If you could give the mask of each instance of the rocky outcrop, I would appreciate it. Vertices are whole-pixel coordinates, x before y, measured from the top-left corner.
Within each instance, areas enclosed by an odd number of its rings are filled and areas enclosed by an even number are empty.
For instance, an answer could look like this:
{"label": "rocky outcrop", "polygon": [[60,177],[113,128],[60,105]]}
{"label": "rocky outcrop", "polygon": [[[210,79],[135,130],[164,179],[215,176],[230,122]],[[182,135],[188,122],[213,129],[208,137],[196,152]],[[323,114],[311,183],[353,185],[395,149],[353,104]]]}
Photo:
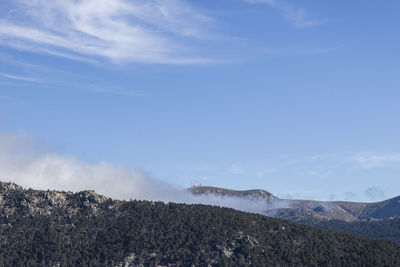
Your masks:
{"label": "rocky outcrop", "polygon": [[69,215],[77,214],[75,213],[79,210],[85,210],[91,214],[95,215],[99,212],[98,205],[107,201],[107,197],[97,194],[91,190],[84,191],[76,193],[61,191],[46,191],[29,189],[25,190],[20,186],[13,183],[0,182],[0,210],[3,215],[7,216],[14,213],[29,215],[44,214],[50,214],[59,208],[64,208]]}

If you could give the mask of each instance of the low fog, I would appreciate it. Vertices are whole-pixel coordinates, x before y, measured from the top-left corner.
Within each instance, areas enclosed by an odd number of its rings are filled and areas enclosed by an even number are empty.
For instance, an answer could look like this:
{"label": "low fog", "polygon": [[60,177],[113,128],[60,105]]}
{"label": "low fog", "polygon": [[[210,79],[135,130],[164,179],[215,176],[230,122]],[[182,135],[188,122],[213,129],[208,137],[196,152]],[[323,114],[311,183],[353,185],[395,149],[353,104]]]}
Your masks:
{"label": "low fog", "polygon": [[131,199],[196,204],[194,203],[222,206],[250,212],[265,214],[265,211],[269,208],[264,200],[247,200],[242,198],[210,196],[194,196],[186,188],[166,183],[150,177],[141,170],[131,170],[119,165],[104,162],[93,164],[81,161],[73,157],[43,151],[42,146],[33,141],[27,136],[20,135],[0,134],[0,180],[4,182],[13,182],[25,188],[58,190],[71,191],[94,190],[98,193],[114,199],[127,200]]}

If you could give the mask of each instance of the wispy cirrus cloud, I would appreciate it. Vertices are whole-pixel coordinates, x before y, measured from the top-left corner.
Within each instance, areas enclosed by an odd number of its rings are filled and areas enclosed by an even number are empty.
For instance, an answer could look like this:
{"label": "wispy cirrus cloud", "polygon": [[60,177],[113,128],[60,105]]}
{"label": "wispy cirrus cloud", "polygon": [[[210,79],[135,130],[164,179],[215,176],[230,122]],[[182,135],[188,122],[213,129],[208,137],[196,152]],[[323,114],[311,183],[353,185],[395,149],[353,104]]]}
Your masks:
{"label": "wispy cirrus cloud", "polygon": [[210,62],[208,58],[192,56],[185,43],[209,38],[207,30],[212,20],[182,0],[137,0],[133,1],[123,0],[62,0],[56,1],[34,0],[16,0],[9,4],[14,12],[0,20],[0,43],[18,49],[31,51],[84,60],[98,57],[107,59],[113,62],[132,62],[177,64]]}
{"label": "wispy cirrus cloud", "polygon": [[315,155],[306,157],[302,160],[299,161],[295,164],[306,164],[304,163],[312,164],[315,166],[320,166],[325,168],[336,169],[353,168],[364,169],[368,169],[384,167],[391,165],[395,165],[400,166],[400,153],[398,152],[387,153],[370,150],[366,150],[364,151],[352,152],[331,154],[327,154]]}
{"label": "wispy cirrus cloud", "polygon": [[322,23],[321,21],[309,18],[305,8],[297,8],[290,4],[281,0],[242,0],[248,3],[255,4],[266,4],[280,12],[285,19],[296,28],[306,28],[316,26]]}
{"label": "wispy cirrus cloud", "polygon": [[29,63],[21,61],[17,58],[4,53],[0,53],[0,64],[4,64],[4,69],[8,68],[17,70],[12,73],[0,71],[0,85],[13,87],[20,86],[34,86],[37,88],[47,88],[60,89],[64,87],[68,87],[68,89],[104,94],[108,94],[118,96],[136,97],[149,95],[141,91],[135,90],[129,87],[119,86],[106,81],[98,77],[92,77],[82,74],[65,70],[61,70],[55,67],[46,66]]}
{"label": "wispy cirrus cloud", "polygon": [[4,77],[8,79],[21,81],[38,82],[40,82],[36,79],[31,77],[25,76],[16,75],[2,72],[0,72],[0,76]]}
{"label": "wispy cirrus cloud", "polygon": [[354,166],[366,169],[381,167],[385,166],[389,164],[400,164],[400,153],[378,153],[371,151],[365,151],[350,156],[347,159],[348,162],[353,164]]}

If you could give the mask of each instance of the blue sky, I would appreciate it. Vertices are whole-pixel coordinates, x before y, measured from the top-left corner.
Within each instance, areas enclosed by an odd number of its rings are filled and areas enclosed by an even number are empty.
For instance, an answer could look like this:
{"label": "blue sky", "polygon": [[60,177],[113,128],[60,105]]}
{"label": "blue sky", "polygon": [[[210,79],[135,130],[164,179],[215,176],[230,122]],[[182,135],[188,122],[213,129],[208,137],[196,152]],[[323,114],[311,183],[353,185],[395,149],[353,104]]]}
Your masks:
{"label": "blue sky", "polygon": [[396,1],[359,1],[223,0],[201,1],[179,0],[100,0],[64,0],[53,3],[43,0],[0,1],[0,131],[15,136],[28,136],[50,153],[56,153],[90,164],[106,162],[145,172],[156,179],[180,186],[190,186],[192,178],[204,184],[239,189],[262,188],[282,197],[374,201],[399,195],[400,181],[399,70],[400,54],[399,19],[400,3]]}

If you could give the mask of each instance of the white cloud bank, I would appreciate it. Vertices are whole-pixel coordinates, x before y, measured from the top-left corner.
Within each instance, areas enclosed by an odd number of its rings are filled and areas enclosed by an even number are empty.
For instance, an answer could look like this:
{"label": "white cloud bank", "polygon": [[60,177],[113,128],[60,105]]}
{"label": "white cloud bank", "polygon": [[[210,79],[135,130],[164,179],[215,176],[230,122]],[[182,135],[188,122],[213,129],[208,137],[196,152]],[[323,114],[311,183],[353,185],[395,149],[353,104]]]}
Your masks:
{"label": "white cloud bank", "polygon": [[91,164],[69,157],[58,154],[43,152],[40,145],[36,145],[29,137],[20,135],[0,134],[0,181],[6,182],[10,181],[19,184],[25,188],[62,190],[75,192],[90,189],[106,196],[118,199],[137,199],[157,201],[185,203],[191,204],[197,203],[229,207],[249,212],[264,213],[268,208],[265,201],[247,200],[241,198],[210,196],[194,196],[185,188],[169,184],[153,179],[140,170],[130,170],[121,166],[104,162],[96,164]]}
{"label": "white cloud bank", "polygon": [[186,48],[185,42],[201,39],[207,39],[207,33],[202,29],[207,29],[212,20],[182,0],[59,0],[55,1],[41,0],[16,0],[11,2],[0,4],[4,8],[10,9],[9,15],[0,18],[0,43],[18,49],[55,55],[83,60],[95,56],[107,59],[114,62],[129,62],[177,64],[207,62],[210,59],[193,57],[184,52]]}

